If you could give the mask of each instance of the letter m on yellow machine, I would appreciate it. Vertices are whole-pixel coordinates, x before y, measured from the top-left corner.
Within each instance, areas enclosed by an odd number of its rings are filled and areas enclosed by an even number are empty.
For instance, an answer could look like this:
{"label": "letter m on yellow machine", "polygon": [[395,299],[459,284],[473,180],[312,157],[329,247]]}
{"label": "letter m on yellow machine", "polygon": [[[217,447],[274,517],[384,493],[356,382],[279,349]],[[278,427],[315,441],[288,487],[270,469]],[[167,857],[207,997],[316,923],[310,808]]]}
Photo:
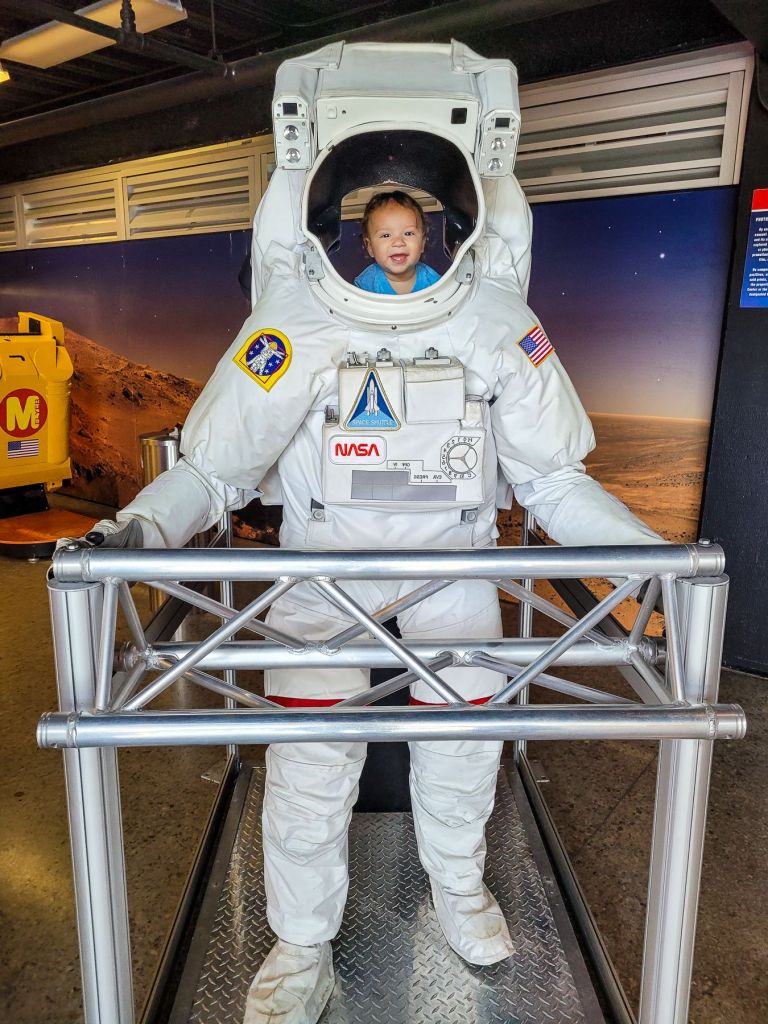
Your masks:
{"label": "letter m on yellow machine", "polygon": [[48,488],[58,486],[71,475],[69,452],[69,397],[73,366],[64,344],[64,329],[61,322],[31,313],[19,313],[18,333],[0,334],[0,491],[40,484]]}

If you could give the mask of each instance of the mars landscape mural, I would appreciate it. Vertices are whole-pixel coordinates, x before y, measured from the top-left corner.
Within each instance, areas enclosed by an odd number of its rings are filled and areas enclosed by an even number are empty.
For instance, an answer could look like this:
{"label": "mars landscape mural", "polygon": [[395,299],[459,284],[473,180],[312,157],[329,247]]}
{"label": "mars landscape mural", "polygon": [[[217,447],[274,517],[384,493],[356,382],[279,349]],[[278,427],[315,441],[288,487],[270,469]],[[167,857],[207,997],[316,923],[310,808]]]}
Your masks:
{"label": "mars landscape mural", "polygon": [[[534,251],[530,299],[592,417],[598,444],[587,463],[592,474],[670,541],[687,541],[696,537],[730,255],[735,196],[731,188],[538,205],[534,210]],[[246,316],[250,305],[237,280],[249,248],[247,231],[6,253],[0,256],[0,327],[14,330],[20,308],[62,319],[76,372],[72,394],[72,454],[76,471],[68,491],[119,508],[140,488],[139,435],[183,422],[189,407]],[[245,533],[275,542],[275,514],[252,508]],[[502,517],[502,542],[511,540],[508,517]]]}

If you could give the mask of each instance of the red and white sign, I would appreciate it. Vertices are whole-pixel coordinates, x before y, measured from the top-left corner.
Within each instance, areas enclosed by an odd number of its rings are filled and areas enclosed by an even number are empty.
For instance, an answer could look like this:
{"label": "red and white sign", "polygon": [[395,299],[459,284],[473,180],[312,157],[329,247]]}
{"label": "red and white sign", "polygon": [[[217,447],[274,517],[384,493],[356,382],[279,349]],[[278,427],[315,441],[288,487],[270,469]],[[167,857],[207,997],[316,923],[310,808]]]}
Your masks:
{"label": "red and white sign", "polygon": [[9,435],[15,438],[27,438],[37,433],[44,426],[48,414],[47,405],[43,396],[36,391],[28,388],[18,388],[5,395],[0,402],[0,426]]}
{"label": "red and white sign", "polygon": [[383,437],[374,435],[343,435],[337,434],[330,437],[328,454],[331,462],[335,464],[374,465],[383,463],[386,458],[386,442]]}

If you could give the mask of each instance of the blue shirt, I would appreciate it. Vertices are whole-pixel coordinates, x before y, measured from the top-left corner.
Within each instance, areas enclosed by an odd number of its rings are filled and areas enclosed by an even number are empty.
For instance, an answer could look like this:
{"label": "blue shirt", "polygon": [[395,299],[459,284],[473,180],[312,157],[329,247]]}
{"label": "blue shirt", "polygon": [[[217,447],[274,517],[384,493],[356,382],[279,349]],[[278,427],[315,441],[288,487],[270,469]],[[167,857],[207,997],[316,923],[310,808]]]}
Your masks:
{"label": "blue shirt", "polygon": [[[378,264],[373,263],[354,279],[354,285],[366,291],[384,294],[397,294],[387,278],[385,273]],[[440,280],[440,275],[433,269],[427,265],[420,262],[416,265],[416,275],[415,282],[411,291],[413,292],[425,289]]]}

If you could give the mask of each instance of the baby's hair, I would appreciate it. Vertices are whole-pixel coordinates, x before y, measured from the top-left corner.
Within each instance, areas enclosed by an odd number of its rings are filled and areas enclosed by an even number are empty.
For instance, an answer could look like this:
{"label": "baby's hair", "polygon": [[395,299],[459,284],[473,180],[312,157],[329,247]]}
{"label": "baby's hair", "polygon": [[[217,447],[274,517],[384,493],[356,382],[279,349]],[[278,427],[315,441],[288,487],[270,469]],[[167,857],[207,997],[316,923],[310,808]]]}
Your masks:
{"label": "baby's hair", "polygon": [[369,239],[369,219],[374,212],[390,202],[394,202],[399,205],[413,211],[417,217],[425,239],[428,235],[428,224],[422,208],[418,201],[406,192],[399,190],[376,193],[370,198],[365,207],[361,222],[361,235],[363,240]]}

